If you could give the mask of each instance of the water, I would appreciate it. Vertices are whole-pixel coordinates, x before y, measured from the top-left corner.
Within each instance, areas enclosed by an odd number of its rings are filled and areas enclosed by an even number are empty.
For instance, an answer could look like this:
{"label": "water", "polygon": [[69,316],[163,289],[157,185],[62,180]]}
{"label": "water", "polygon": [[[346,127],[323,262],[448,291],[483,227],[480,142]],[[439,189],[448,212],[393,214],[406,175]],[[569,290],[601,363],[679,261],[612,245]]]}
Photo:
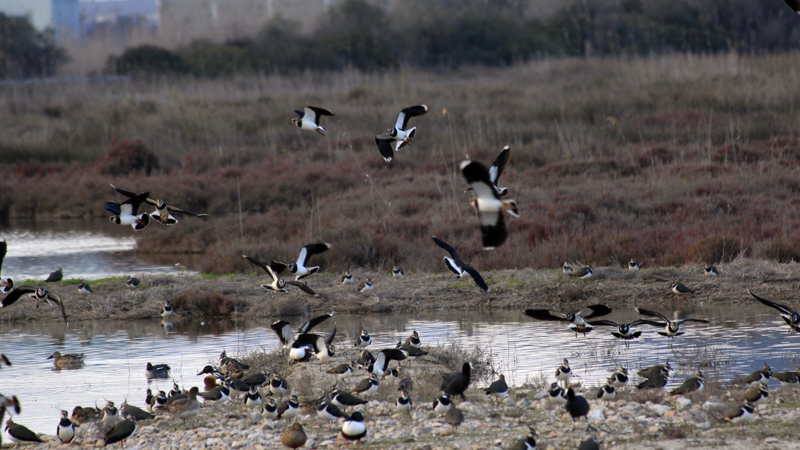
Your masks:
{"label": "water", "polygon": [[[505,374],[509,383],[517,385],[544,376],[553,381],[554,371],[564,357],[569,359],[577,380],[585,386],[598,386],[609,376],[609,370],[621,364],[633,369],[670,360],[676,371],[669,387],[678,385],[698,367],[711,379],[729,379],[748,374],[766,362],[777,372],[797,367],[800,348],[800,334],[787,332],[788,328],[772,310],[755,305],[693,308],[692,317],[709,317],[711,324],[686,324],[686,335],[675,338],[673,347],[651,327],[627,349],[609,334],[610,330],[598,328],[587,337],[576,337],[560,322],[539,322],[526,318],[520,311],[430,312],[418,315],[338,315],[333,319],[338,327],[337,348],[339,353],[349,351],[362,326],[372,334],[372,351],[393,346],[416,329],[425,347],[453,342],[468,348],[479,347],[497,370]],[[0,369],[0,393],[19,396],[24,413],[15,420],[39,432],[53,433],[61,409],[71,411],[74,406],[104,405],[107,399],[119,405],[126,397],[131,404],[143,407],[148,383],[144,376],[145,363],[167,363],[173,368],[172,377],[184,387],[203,384],[197,374],[204,365],[216,361],[223,348],[232,356],[253,350],[275,348],[279,343],[268,322],[176,321],[172,330],[168,332],[159,321],[117,321],[74,322],[68,328],[62,323],[0,323],[0,351],[8,356],[15,365]],[[63,353],[86,353],[86,367],[76,370],[54,370],[48,356],[57,350]],[[630,320],[636,317],[635,310],[624,308],[608,317],[613,320]],[[173,380],[155,380],[149,386],[156,390],[170,390]],[[329,331],[333,323],[324,323],[319,328],[320,334]],[[308,318],[291,318],[295,327]],[[353,384],[364,375],[356,375],[349,380]]]}

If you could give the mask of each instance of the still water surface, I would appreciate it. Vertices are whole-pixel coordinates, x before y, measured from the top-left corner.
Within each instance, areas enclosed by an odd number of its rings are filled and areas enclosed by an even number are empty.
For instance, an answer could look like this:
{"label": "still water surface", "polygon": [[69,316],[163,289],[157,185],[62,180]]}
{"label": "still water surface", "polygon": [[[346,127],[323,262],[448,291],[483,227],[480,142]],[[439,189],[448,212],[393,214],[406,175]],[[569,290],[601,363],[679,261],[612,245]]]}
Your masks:
{"label": "still water surface", "polygon": [[[788,328],[773,311],[759,305],[694,308],[692,317],[708,317],[712,324],[687,324],[686,335],[676,338],[672,347],[650,328],[627,349],[612,337],[609,329],[598,329],[587,337],[576,337],[561,323],[532,321],[518,311],[462,312],[428,312],[417,315],[337,315],[337,352],[350,352],[356,335],[363,326],[373,337],[372,351],[392,346],[415,330],[419,332],[424,346],[438,346],[452,341],[466,347],[480,346],[497,370],[504,373],[509,383],[517,385],[544,375],[552,382],[554,371],[564,357],[569,359],[577,380],[586,386],[598,386],[608,377],[610,369],[623,365],[633,369],[662,362],[668,358],[677,370],[670,386],[676,386],[699,366],[710,379],[731,379],[758,369],[765,361],[777,372],[797,367],[800,349],[800,333],[788,334]],[[172,377],[183,386],[202,385],[202,379],[195,375],[204,365],[216,360],[223,349],[231,356],[262,348],[271,349],[280,345],[268,322],[246,322],[216,321],[202,324],[198,321],[174,321],[174,328],[168,332],[159,321],[107,321],[62,323],[0,323],[0,352],[7,354],[14,365],[0,371],[0,393],[19,396],[24,412],[14,419],[39,432],[53,433],[59,417],[59,408],[71,411],[74,406],[104,405],[107,399],[119,405],[126,397],[132,404],[143,407],[148,383],[143,373],[146,363],[167,363],[173,368]],[[83,369],[55,371],[48,357],[54,351],[86,354],[86,365]],[[631,320],[637,315],[633,309],[621,309],[608,317],[613,320]],[[170,390],[173,380],[158,380],[149,385],[155,390]],[[332,322],[319,326],[320,333],[330,330]],[[295,327],[308,318],[290,318]],[[353,385],[365,375],[359,374],[349,378]]]}

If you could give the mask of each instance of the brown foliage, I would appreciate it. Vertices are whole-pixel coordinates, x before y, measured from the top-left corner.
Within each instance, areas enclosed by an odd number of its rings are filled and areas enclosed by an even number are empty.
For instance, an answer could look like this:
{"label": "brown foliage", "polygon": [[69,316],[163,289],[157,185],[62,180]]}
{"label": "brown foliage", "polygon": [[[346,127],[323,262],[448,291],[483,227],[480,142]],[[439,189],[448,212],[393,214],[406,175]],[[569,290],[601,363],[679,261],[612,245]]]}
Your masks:
{"label": "brown foliage", "polygon": [[146,148],[142,141],[138,139],[132,140],[125,139],[119,140],[114,139],[109,145],[106,150],[106,154],[98,159],[95,164],[96,169],[100,174],[116,176],[124,175],[139,174],[150,175],[153,170],[158,168],[159,164],[158,158]]}
{"label": "brown foliage", "polygon": [[220,291],[216,290],[194,289],[189,289],[182,292],[172,299],[172,305],[176,312],[190,316],[201,316],[206,317],[227,316],[233,313],[237,307],[244,307],[243,301],[223,295]]}

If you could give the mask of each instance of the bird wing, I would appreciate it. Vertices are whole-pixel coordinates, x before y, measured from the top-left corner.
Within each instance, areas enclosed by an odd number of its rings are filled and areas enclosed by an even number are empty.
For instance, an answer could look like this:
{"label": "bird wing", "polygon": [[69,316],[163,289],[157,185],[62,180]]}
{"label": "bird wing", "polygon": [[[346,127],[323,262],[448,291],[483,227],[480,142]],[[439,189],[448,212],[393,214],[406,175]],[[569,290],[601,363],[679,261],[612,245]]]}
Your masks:
{"label": "bird wing", "polygon": [[662,327],[666,325],[665,323],[659,322],[643,319],[637,319],[629,324],[630,327],[636,326],[642,324],[650,325],[653,326]]}
{"label": "bird wing", "polygon": [[286,270],[289,264],[278,260],[272,260],[269,265],[270,265],[275,274],[279,274],[283,271]]}
{"label": "bird wing", "polygon": [[279,320],[272,323],[271,327],[275,332],[278,336],[284,346],[291,340],[293,336],[293,332],[291,324],[283,320]]}
{"label": "bird wing", "polygon": [[328,250],[332,245],[325,243],[316,243],[314,244],[309,244],[303,247],[300,252],[297,262],[298,266],[303,265],[301,266],[305,267],[307,263],[309,258],[314,255],[322,253]]}
{"label": "bird wing", "polygon": [[310,106],[306,106],[304,109],[305,114],[313,118],[314,123],[319,126],[319,121],[321,116],[325,115],[330,116],[335,116],[332,112],[322,108]]}
{"label": "bird wing", "polygon": [[[119,193],[129,198],[133,198],[138,196],[142,194],[129,191],[118,188],[112,184],[111,183],[111,187]],[[144,201],[152,205],[156,205],[157,201],[156,199],[147,197]],[[146,192],[145,195],[147,195]]]}
{"label": "bird wing", "polygon": [[503,244],[507,238],[507,232],[503,216],[500,211],[492,211],[490,212],[479,212],[481,223],[482,244],[485,250],[491,250]]}
{"label": "bird wing", "polygon": [[389,360],[384,352],[385,351],[380,351],[377,356],[373,362],[373,365],[381,368],[381,370],[385,372],[387,367],[388,367]]}
{"label": "bird wing", "polygon": [[302,327],[298,331],[301,333],[306,333],[318,325],[322,323],[334,315],[334,313],[329,313],[311,319],[304,323]]}
{"label": "bird wing", "polygon": [[[153,199],[149,199],[149,193],[146,192],[135,196],[130,198],[124,202],[120,205],[120,209],[123,211],[127,210],[127,208],[130,208],[130,214],[136,215],[139,207],[141,203],[148,202]],[[131,206],[125,206],[129,204]]]}
{"label": "bird wing", "polygon": [[784,314],[790,315],[797,314],[795,311],[784,305],[773,302],[760,297],[754,294],[748,289],[747,292],[757,300],[763,304],[767,306],[771,307],[779,311]]}
{"label": "bird wing", "polygon": [[800,14],[800,0],[785,0],[786,4],[794,11],[799,14]]}
{"label": "bird wing", "polygon": [[0,241],[0,275],[2,272],[2,264],[5,256],[7,252],[7,243],[5,240],[1,240],[3,241]]}
{"label": "bird wing", "polygon": [[524,314],[530,317],[538,320],[555,321],[569,321],[567,314],[560,312],[551,310],[537,309],[528,309],[524,311]]}
{"label": "bird wing", "polygon": [[63,303],[63,302],[59,296],[55,294],[48,292],[47,291],[46,298],[49,300],[56,302],[60,307],[62,315],[63,318],[65,323],[67,323],[67,317]]}
{"label": "bird wing", "polygon": [[453,259],[446,257],[444,257],[444,261],[449,270],[455,274],[460,277],[462,276],[463,272],[459,266],[457,265]]}
{"label": "bird wing", "polygon": [[455,249],[443,241],[434,236],[433,235],[432,239],[437,245],[447,251],[455,261],[461,261],[460,256],[459,258],[458,254]]}
{"label": "bird wing", "polygon": [[579,311],[578,314],[585,319],[602,316],[611,313],[611,308],[605,305],[599,304],[591,305],[584,308]]}
{"label": "bird wing", "polygon": [[375,141],[380,153],[384,159],[387,163],[391,163],[394,157],[394,149],[392,143],[396,141],[391,135],[385,134],[375,135]]}
{"label": "bird wing", "polygon": [[25,285],[14,288],[3,298],[2,303],[2,307],[7,307],[11,305],[21,298],[24,294],[36,292],[36,288],[32,286]]}
{"label": "bird wing", "polygon": [[241,256],[251,263],[262,268],[271,276],[273,281],[279,279],[271,267],[265,263],[253,258],[246,255]]}
{"label": "bird wing", "polygon": [[308,108],[304,108],[304,111],[296,110],[293,111],[298,115],[300,119],[304,118],[304,117],[308,112]]}
{"label": "bird wing", "polygon": [[499,200],[498,194],[493,186],[489,171],[482,163],[476,161],[466,160],[460,164],[461,172],[467,182],[475,191],[479,198],[489,199],[493,198]]}
{"label": "bird wing", "polygon": [[637,311],[642,315],[652,317],[658,317],[662,319],[666,324],[670,323],[670,320],[660,313],[651,310],[640,308],[636,308]]}
{"label": "bird wing", "polygon": [[306,293],[313,296],[317,296],[318,294],[311,288],[306,284],[302,282],[289,280],[284,282],[288,285],[292,285],[297,287]]}
{"label": "bird wing", "polygon": [[396,125],[395,123],[395,128],[401,130],[405,130],[407,126],[408,122],[411,117],[422,115],[428,112],[428,107],[425,105],[417,105],[410,107],[404,108],[398,115]]}
{"label": "bird wing", "polygon": [[176,206],[167,204],[166,206],[167,210],[171,213],[183,214],[188,215],[199,217],[207,216],[209,214],[201,213],[196,213]]}
{"label": "bird wing", "polygon": [[329,335],[325,338],[324,342],[328,347],[332,344],[336,334],[337,329],[336,328],[336,324],[335,324],[333,329]]}
{"label": "bird wing", "polygon": [[490,181],[495,185],[496,185],[505,168],[510,156],[510,148],[507,144],[501,152],[492,165],[489,169]]}
{"label": "bird wing", "polygon": [[487,291],[490,289],[480,274],[477,270],[468,265],[464,264],[462,268],[465,272],[469,273],[475,282],[482,290]]}
{"label": "bird wing", "polygon": [[592,321],[586,322],[590,325],[595,326],[613,326],[617,327],[620,325],[610,320],[597,320],[596,321]]}
{"label": "bird wing", "polygon": [[705,323],[709,323],[709,320],[705,319],[700,319],[688,318],[690,319],[685,319],[675,322],[678,326],[679,325],[686,322],[694,322]]}

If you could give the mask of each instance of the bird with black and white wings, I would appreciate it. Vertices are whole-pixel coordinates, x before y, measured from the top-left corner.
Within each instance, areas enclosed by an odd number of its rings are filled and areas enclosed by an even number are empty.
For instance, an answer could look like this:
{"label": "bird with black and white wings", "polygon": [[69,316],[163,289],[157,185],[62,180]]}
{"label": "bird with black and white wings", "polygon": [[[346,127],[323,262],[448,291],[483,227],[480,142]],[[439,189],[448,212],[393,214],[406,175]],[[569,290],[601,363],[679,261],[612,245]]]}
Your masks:
{"label": "bird with black and white wings", "polygon": [[688,322],[709,323],[709,320],[705,319],[701,319],[689,318],[680,320],[672,321],[662,314],[658,312],[642,308],[635,308],[641,315],[651,317],[657,317],[665,322],[661,325],[665,326],[665,331],[659,332],[657,334],[671,338],[677,336],[683,335],[685,332],[679,332],[679,328],[681,324]]}
{"label": "bird with black and white wings", "polygon": [[109,217],[109,221],[120,225],[131,225],[135,231],[140,231],[147,227],[151,217],[146,213],[138,214],[139,206],[147,200],[149,193],[143,193],[131,197],[123,203],[109,201],[104,204],[104,209],[115,215]]}
{"label": "bird with black and white wings", "polygon": [[182,214],[200,217],[207,216],[207,214],[203,214],[197,213],[166,203],[164,199],[157,199],[149,197],[149,193],[139,194],[134,192],[121,189],[112,185],[110,186],[119,193],[132,199],[133,198],[143,195],[145,196],[144,202],[151,205],[155,206],[156,210],[152,213],[150,213],[150,217],[163,225],[174,225],[179,221],[171,214]]}
{"label": "bird with black and white wings", "polygon": [[[497,184],[501,176],[510,157],[510,147],[506,145],[490,167],[489,170],[489,177],[492,184],[500,199],[508,194],[508,188],[504,187],[498,187]],[[473,190],[471,186],[467,191]]]}
{"label": "bird with black and white wings", "polygon": [[417,105],[405,108],[398,114],[396,124],[385,133],[376,135],[375,140],[379,150],[384,159],[387,163],[391,163],[394,157],[394,153],[407,145],[411,145],[415,136],[416,127],[407,129],[409,118],[422,115],[428,113],[428,107],[425,105]]}
{"label": "bird with black and white wings", "polygon": [[519,212],[515,200],[501,200],[490,177],[489,170],[482,164],[476,161],[466,160],[460,164],[461,172],[467,182],[477,195],[469,201],[477,212],[481,222],[482,239],[484,250],[491,250],[503,244],[508,236],[502,213],[506,210],[511,216],[519,217]]}
{"label": "bird with black and white wings", "polygon": [[287,292],[286,285],[296,286],[304,292],[310,295],[315,296],[319,295],[315,291],[303,282],[295,281],[287,281],[281,278],[279,278],[271,267],[265,263],[246,255],[241,256],[253,264],[265,270],[272,280],[271,284],[262,284],[261,286],[271,291],[284,293]]}
{"label": "bird with black and white wings", "polygon": [[295,110],[299,117],[291,119],[291,122],[300,128],[306,130],[317,131],[320,135],[324,135],[324,133],[328,131],[319,124],[322,115],[333,116],[335,115],[331,112],[322,108],[311,106],[306,106],[303,111]]}
{"label": "bird with black and white wings", "polygon": [[434,236],[431,238],[437,245],[447,251],[451,255],[451,259],[446,257],[444,259],[446,266],[460,277],[465,272],[469,274],[480,288],[486,292],[490,289],[478,271],[473,268],[461,259],[455,249],[443,241]]}
{"label": "bird with black and white wings", "polygon": [[585,334],[593,330],[594,326],[586,322],[586,319],[607,315],[611,313],[611,308],[605,305],[599,304],[588,306],[575,313],[566,313],[558,311],[543,309],[525,309],[524,314],[534,319],[548,321],[565,321],[569,322],[568,328],[576,333],[581,333]]}
{"label": "bird with black and white wings", "polygon": [[762,304],[778,310],[783,320],[795,331],[800,332],[800,314],[787,306],[770,301],[753,294],[748,288],[747,292]]}
{"label": "bird with black and white wings", "polygon": [[276,274],[280,274],[284,270],[288,269],[291,274],[296,275],[296,281],[307,277],[318,272],[320,268],[317,266],[308,267],[308,261],[311,256],[322,253],[331,248],[331,245],[327,243],[316,243],[305,245],[300,252],[297,261],[292,263],[288,263],[278,260],[273,260],[269,265]]}
{"label": "bird with black and white wings", "polygon": [[[295,338],[295,332],[292,326],[289,322],[283,320],[279,320],[272,323],[271,327],[277,335],[284,346],[291,345]],[[308,333],[312,329],[332,317],[335,313],[330,313],[315,317],[305,322],[297,331],[298,334]]]}
{"label": "bird with black and white wings", "polygon": [[800,0],[785,0],[786,4],[794,11],[798,14],[800,14]]}
{"label": "bird with black and white wings", "polygon": [[[12,278],[0,278],[0,292],[4,293],[8,293],[14,287]],[[0,239],[0,275],[4,258],[7,252],[7,243],[4,239]]]}
{"label": "bird with black and white wings", "polygon": [[3,298],[0,308],[4,308],[10,306],[20,299],[24,294],[29,294],[29,297],[37,300],[36,306],[38,309],[40,302],[47,302],[51,307],[53,302],[59,305],[64,322],[67,323],[67,318],[62,300],[58,295],[49,292],[43,288],[38,288],[24,284],[13,289]]}

